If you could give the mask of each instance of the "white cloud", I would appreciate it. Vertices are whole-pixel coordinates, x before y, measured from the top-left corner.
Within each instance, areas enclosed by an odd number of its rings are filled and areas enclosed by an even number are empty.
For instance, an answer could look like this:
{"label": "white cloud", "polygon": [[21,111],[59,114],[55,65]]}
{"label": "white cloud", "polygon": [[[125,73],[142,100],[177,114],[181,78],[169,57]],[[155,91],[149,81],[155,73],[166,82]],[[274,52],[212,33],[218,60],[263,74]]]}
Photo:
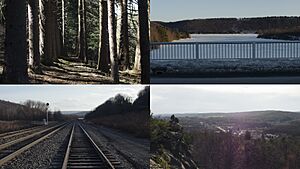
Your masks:
{"label": "white cloud", "polygon": [[0,100],[6,100],[18,103],[23,102],[28,99],[41,101],[50,103],[50,109],[57,109],[64,110],[73,111],[80,110],[78,111],[87,110],[91,110],[95,108],[99,105],[103,103],[108,99],[114,96],[119,93],[132,97],[134,100],[137,96],[138,92],[146,86],[140,85],[27,85],[15,85],[9,86],[0,86]]}
{"label": "white cloud", "polygon": [[295,111],[299,111],[300,107],[298,106],[300,99],[300,85],[187,85],[175,86],[165,85],[163,86],[157,85],[151,87],[151,110],[155,113],[189,113],[212,112],[230,112],[241,111],[275,109]]}

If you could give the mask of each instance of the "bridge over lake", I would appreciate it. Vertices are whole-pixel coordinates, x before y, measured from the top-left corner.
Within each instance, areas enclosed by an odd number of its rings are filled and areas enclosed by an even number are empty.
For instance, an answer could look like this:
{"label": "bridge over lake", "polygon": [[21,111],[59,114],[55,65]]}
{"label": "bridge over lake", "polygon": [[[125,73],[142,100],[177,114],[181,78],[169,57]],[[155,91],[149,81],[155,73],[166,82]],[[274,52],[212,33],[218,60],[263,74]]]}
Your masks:
{"label": "bridge over lake", "polygon": [[215,42],[172,42],[168,43],[164,42],[159,42],[151,43],[151,49],[150,60],[190,60],[213,59],[269,59],[292,58],[300,58],[300,41],[229,41],[219,42],[213,41]]}

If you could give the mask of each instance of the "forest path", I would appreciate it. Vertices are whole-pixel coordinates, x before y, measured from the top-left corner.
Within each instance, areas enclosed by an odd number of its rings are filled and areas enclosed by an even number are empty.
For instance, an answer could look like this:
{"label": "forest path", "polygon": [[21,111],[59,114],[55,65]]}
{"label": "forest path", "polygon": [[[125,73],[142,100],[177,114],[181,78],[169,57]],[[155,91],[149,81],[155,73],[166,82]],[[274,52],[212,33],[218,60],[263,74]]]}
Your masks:
{"label": "forest path", "polygon": [[[38,74],[31,72],[29,73],[30,83],[36,83],[57,84],[113,84],[113,82],[109,75],[102,72],[84,63],[79,62],[74,59],[70,60],[63,59],[59,59],[53,66],[42,66],[42,74]],[[132,84],[139,83],[140,75],[135,73],[132,71],[120,71],[120,83],[128,84]]]}

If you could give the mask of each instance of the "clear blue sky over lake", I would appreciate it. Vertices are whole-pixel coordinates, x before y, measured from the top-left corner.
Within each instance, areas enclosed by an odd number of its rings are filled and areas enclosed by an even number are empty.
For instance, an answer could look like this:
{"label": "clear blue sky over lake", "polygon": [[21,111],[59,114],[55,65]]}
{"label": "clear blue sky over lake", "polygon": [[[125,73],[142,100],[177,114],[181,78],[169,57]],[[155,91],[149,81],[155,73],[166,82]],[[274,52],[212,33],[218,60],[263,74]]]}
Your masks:
{"label": "clear blue sky over lake", "polygon": [[206,18],[223,17],[249,17],[272,16],[300,16],[300,0],[151,0],[151,20],[156,21],[174,21],[188,19]]}

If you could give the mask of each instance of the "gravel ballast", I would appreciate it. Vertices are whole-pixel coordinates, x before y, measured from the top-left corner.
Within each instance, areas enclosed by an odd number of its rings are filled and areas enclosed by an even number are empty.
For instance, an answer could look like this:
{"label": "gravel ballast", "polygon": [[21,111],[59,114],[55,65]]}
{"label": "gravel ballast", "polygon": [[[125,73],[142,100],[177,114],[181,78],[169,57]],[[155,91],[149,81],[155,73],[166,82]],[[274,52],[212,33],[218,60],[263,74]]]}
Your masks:
{"label": "gravel ballast", "polygon": [[141,139],[133,137],[133,136],[110,129],[98,126],[90,125],[85,125],[88,130],[89,133],[96,142],[96,143],[102,147],[107,149],[115,155],[117,159],[121,161],[124,167],[130,169],[128,168],[143,169],[148,169],[150,164],[149,165],[150,153],[150,141],[146,139]]}
{"label": "gravel ballast", "polygon": [[[32,130],[25,133],[21,133],[17,135],[10,137],[4,138],[0,138],[0,144],[8,143],[9,142],[23,137],[33,134],[33,133],[41,131],[47,128],[46,126],[42,126],[38,128],[35,129],[37,130]],[[49,127],[51,127],[50,125]]]}
{"label": "gravel ballast", "polygon": [[20,155],[3,166],[1,166],[1,169],[46,169],[50,167],[51,161],[56,154],[63,142],[66,138],[71,129],[71,128],[70,124],[68,126],[59,131],[45,140],[32,147],[24,152]]}

